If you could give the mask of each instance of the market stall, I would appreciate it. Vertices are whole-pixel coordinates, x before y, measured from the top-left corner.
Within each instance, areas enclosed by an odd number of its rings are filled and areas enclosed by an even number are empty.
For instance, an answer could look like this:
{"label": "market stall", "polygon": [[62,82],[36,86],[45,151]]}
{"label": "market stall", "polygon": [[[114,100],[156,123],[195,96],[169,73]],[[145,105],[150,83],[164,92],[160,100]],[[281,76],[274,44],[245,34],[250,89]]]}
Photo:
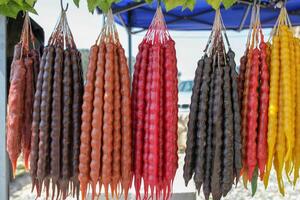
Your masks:
{"label": "market stall", "polygon": [[[90,50],[89,62],[85,85],[83,81],[81,58],[67,20],[67,10],[61,0],[61,13],[46,46],[41,54],[37,48],[28,13],[24,15],[25,19],[19,42],[15,46],[10,72],[3,71],[5,87],[9,79],[10,85],[7,96],[1,93],[6,121],[2,128],[7,137],[5,146],[10,159],[14,176],[18,159],[22,153],[25,158],[25,168],[30,171],[33,189],[37,196],[65,199],[69,196],[86,199],[90,187],[92,192],[91,198],[96,199],[103,187],[106,199],[123,195],[127,200],[129,188],[134,187],[137,199],[170,199],[178,165],[177,142],[178,102],[176,45],[168,30],[212,30],[202,57],[197,64],[189,117],[187,143],[183,175],[186,186],[192,178],[199,193],[202,188],[206,199],[221,199],[242,180],[246,189],[249,183],[255,196],[258,181],[263,181],[267,189],[271,168],[275,168],[279,193],[285,194],[283,179],[287,179],[294,186],[299,178],[300,158],[300,78],[300,40],[294,36],[292,25],[300,25],[300,4],[296,0],[282,1],[253,1],[237,1],[233,6],[223,3],[229,10],[210,2],[215,9],[203,1],[196,1],[195,5],[186,4],[167,12],[171,5],[166,1],[166,9],[160,1],[147,6],[144,2],[122,1],[116,4],[99,4],[106,17],[105,23]],[[127,28],[129,44],[129,58],[131,58],[131,40],[132,34],[148,30],[140,44],[135,65],[128,63],[113,20]],[[226,33],[228,29],[239,31],[249,27],[248,41],[240,65],[240,70],[236,72],[235,54]],[[272,28],[270,40],[264,38],[262,28]],[[0,180],[3,190],[8,189],[3,182],[5,176]],[[92,12],[97,5],[89,6]],[[7,156],[1,154],[2,161]]]}

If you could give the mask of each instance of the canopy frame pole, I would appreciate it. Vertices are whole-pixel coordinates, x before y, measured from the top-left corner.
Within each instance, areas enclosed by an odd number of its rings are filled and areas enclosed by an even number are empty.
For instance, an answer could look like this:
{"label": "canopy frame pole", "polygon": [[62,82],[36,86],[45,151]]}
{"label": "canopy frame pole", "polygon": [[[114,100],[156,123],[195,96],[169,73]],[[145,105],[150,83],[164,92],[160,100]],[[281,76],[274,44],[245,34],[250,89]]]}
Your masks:
{"label": "canopy frame pole", "polygon": [[238,30],[240,32],[244,27],[245,22],[248,16],[250,10],[252,6],[250,5],[248,5],[246,10],[245,11],[242,19]]}
{"label": "canopy frame pole", "polygon": [[[119,14],[130,11],[143,6],[147,4],[144,0],[143,1],[137,2],[135,2],[128,6],[126,6],[122,8],[112,8],[112,11],[114,15]],[[102,14],[102,10],[101,10],[97,8],[98,13],[101,14]]]}
{"label": "canopy frame pole", "polygon": [[7,32],[6,19],[5,17],[0,15],[0,86],[1,84],[2,88],[0,91],[0,114],[1,112],[0,121],[0,161],[1,165],[0,176],[0,199],[3,200],[9,200],[9,168],[8,157],[6,151],[6,112],[7,90],[7,68],[6,61],[7,57],[6,55],[7,45],[6,40],[7,42]]}

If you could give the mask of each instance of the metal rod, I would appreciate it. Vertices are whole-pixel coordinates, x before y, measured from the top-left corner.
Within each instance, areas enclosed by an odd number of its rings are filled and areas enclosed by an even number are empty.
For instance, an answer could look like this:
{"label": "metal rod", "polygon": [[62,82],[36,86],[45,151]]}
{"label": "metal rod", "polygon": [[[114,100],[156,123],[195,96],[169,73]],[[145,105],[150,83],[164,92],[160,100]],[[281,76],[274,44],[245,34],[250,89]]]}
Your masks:
{"label": "metal rod", "polygon": [[[113,14],[119,14],[130,11],[143,6],[148,4],[144,1],[140,1],[142,2],[136,2],[124,7],[118,8],[112,8]],[[104,13],[101,11],[103,10],[97,9],[99,14],[100,14]]]}
{"label": "metal rod", "polygon": [[142,29],[130,32],[133,34],[137,34],[145,31],[149,29],[146,28],[142,28]]}
{"label": "metal rod", "polygon": [[0,121],[0,161],[1,165],[0,176],[0,199],[3,200],[8,200],[9,198],[9,172],[8,159],[6,151],[6,130],[5,126],[6,122],[6,112],[7,90],[7,72],[6,57],[7,59],[6,52],[7,47],[6,40],[7,42],[6,23],[6,19],[5,17],[0,15],[0,84],[2,88],[0,91],[0,114],[1,112]]}
{"label": "metal rod", "polygon": [[117,14],[118,18],[119,18],[122,25],[126,30],[128,34],[129,31],[127,25],[126,25],[124,20],[120,14]]}
{"label": "metal rod", "polygon": [[102,14],[102,27],[106,26],[105,25],[105,22],[106,18],[104,14]]}
{"label": "metal rod", "polygon": [[[237,0],[237,3],[242,4],[251,5],[252,7],[253,3],[254,2],[251,2],[244,0]],[[259,6],[262,8],[269,8],[275,6],[272,4],[268,3],[266,4],[260,4]]]}
{"label": "metal rod", "polygon": [[248,5],[246,10],[245,11],[242,19],[239,27],[238,31],[241,31],[243,28],[246,20],[248,16],[250,10],[252,6],[250,5]]}

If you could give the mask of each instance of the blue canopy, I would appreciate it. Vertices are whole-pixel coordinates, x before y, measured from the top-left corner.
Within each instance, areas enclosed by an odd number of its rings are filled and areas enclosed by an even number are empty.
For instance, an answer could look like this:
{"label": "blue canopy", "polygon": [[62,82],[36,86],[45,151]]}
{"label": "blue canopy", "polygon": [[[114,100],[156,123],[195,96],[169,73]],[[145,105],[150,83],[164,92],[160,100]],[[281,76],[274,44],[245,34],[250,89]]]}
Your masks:
{"label": "blue canopy", "polygon": [[[168,12],[167,13],[163,5],[163,10],[167,24],[169,30],[211,30],[215,14],[214,9],[203,0],[198,0],[193,11],[188,9],[182,10],[181,6]],[[122,0],[120,3],[113,5],[113,12],[116,14],[115,17],[116,22],[124,26],[131,28],[139,28],[143,30],[148,28],[154,15],[157,5],[156,1],[151,5],[149,5],[144,2],[136,2],[132,0]],[[229,9],[221,8],[221,11],[224,22],[227,29],[238,30],[249,28],[252,4],[248,1],[244,0],[239,0],[236,4]],[[279,8],[275,8],[274,0],[262,0],[261,9],[261,22],[263,27],[266,28],[273,27],[279,14]],[[300,25],[300,0],[288,0],[286,5],[291,21],[293,25]]]}

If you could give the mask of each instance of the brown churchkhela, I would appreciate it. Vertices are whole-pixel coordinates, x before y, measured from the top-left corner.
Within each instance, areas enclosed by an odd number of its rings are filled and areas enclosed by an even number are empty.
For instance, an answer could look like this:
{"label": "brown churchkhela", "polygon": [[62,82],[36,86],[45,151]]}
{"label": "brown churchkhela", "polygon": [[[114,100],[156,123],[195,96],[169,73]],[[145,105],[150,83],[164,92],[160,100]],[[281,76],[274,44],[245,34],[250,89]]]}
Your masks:
{"label": "brown churchkhela", "polygon": [[34,88],[33,70],[34,66],[34,61],[32,58],[28,57],[29,58],[25,58],[25,62],[24,62],[26,70],[25,81],[25,92],[24,97],[25,101],[24,106],[24,122],[22,136],[22,150],[24,158],[25,166],[26,169],[29,169],[29,164],[28,166],[30,152],[31,144],[31,134],[32,136],[31,130],[32,116],[33,108]]}
{"label": "brown churchkhela", "polygon": [[87,188],[91,185],[92,193],[92,199],[96,199],[96,186],[104,186],[106,199],[109,198],[108,189],[110,186],[113,197],[119,197],[124,191],[125,200],[132,181],[132,159],[131,140],[132,136],[131,131],[131,112],[130,79],[129,70],[124,50],[120,44],[113,20],[113,15],[110,11],[105,25],[95,44],[91,48],[86,82],[83,100],[82,127],[79,166],[79,173],[80,189],[82,193],[82,200],[86,199]]}
{"label": "brown churchkhela", "polygon": [[[240,104],[238,96],[238,90],[237,79],[235,71],[234,54],[229,45],[225,31],[221,30],[225,27],[223,26],[219,10],[217,10],[212,33],[206,49],[204,57],[199,61],[195,76],[188,129],[186,155],[184,169],[184,178],[187,184],[193,175],[197,190],[200,192],[201,187],[203,184],[203,191],[205,199],[209,199],[211,194],[214,200],[219,200],[231,190],[234,180],[239,178],[239,174],[242,166],[241,159],[241,133]],[[228,54],[225,51],[223,32],[229,49]],[[201,66],[201,74],[199,68]],[[198,119],[194,117],[198,115]],[[194,96],[197,95],[198,99]]]}
{"label": "brown churchkhela", "polygon": [[48,51],[48,47],[44,47],[44,52],[42,56],[40,65],[39,72],[36,85],[36,89],[34,97],[33,112],[32,133],[31,145],[30,160],[30,173],[32,180],[32,188],[36,187],[38,190],[37,173],[37,164],[38,160],[39,144],[39,125],[41,117],[40,115],[41,105],[42,87],[43,81],[44,67],[46,62],[46,58]]}
{"label": "brown churchkhela", "polygon": [[200,92],[201,83],[201,79],[203,71],[204,62],[204,58],[201,58],[198,62],[197,68],[195,74],[193,90],[191,100],[189,119],[188,125],[187,142],[187,146],[185,159],[184,170],[184,176],[186,186],[187,184],[192,177],[195,166],[195,162],[193,158],[195,155],[195,149],[196,143],[195,145],[196,131],[196,124],[198,111],[198,107]]}
{"label": "brown churchkhela", "polygon": [[[41,193],[45,188],[47,197],[51,194],[52,198],[65,199],[71,193],[79,199],[79,188],[78,173],[80,140],[79,140],[81,132],[80,127],[81,121],[83,86],[82,71],[80,54],[77,50],[67,22],[65,11],[62,11],[59,21],[48,42],[48,46],[45,49],[42,58],[37,79],[36,89],[33,107],[33,115],[31,149],[31,173],[33,184],[33,188],[37,189],[37,197],[41,197]],[[52,193],[48,190],[52,184]]]}
{"label": "brown churchkhela", "polygon": [[[33,103],[35,87],[34,83],[35,83],[33,75],[34,69],[39,63],[39,56],[35,49],[34,39],[34,35],[32,34],[30,20],[28,14],[25,14],[24,22],[20,40],[20,42],[15,45],[13,60],[11,64],[10,79],[10,85],[8,97],[7,114],[7,137],[6,141],[8,154],[12,164],[13,175],[15,175],[17,160],[20,154],[23,153],[25,167],[27,171],[29,168],[29,159],[31,147],[31,126],[33,119]],[[32,56],[31,52],[36,52],[36,54]]]}

